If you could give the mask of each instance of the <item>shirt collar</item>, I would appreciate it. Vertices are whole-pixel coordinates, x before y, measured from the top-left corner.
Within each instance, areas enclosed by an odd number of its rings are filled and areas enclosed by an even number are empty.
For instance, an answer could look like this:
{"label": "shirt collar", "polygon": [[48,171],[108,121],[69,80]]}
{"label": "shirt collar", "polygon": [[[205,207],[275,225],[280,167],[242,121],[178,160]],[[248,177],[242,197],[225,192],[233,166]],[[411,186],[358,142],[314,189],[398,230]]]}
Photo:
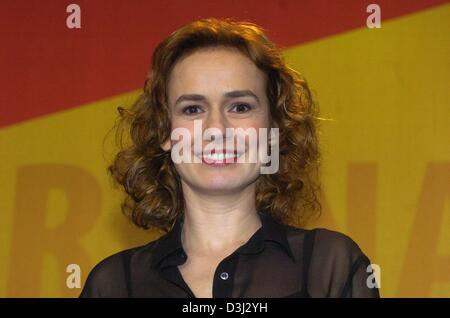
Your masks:
{"label": "shirt collar", "polygon": [[[249,241],[240,247],[236,252],[242,254],[257,254],[263,250],[265,242],[270,241],[279,244],[288,255],[295,261],[295,257],[294,257],[287,238],[286,231],[286,226],[275,221],[273,217],[268,214],[259,212],[258,214],[261,220],[262,225],[252,236]],[[171,230],[165,235],[159,239],[153,251],[153,258],[152,265],[155,266],[182,264],[186,255],[183,249],[181,239],[181,234],[183,222],[183,216],[181,215],[176,220]],[[172,256],[178,256],[173,259]]]}

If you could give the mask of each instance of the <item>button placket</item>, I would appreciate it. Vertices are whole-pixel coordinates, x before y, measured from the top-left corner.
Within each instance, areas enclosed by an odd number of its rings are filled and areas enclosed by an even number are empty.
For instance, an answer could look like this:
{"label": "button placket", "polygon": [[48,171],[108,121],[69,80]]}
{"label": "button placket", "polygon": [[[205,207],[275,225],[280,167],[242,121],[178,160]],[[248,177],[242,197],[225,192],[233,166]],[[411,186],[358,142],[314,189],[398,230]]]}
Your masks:
{"label": "button placket", "polygon": [[213,285],[213,297],[226,298],[232,297],[233,287],[233,282],[234,280],[233,275],[236,267],[237,261],[237,255],[231,255],[223,260],[218,266],[215,273]]}

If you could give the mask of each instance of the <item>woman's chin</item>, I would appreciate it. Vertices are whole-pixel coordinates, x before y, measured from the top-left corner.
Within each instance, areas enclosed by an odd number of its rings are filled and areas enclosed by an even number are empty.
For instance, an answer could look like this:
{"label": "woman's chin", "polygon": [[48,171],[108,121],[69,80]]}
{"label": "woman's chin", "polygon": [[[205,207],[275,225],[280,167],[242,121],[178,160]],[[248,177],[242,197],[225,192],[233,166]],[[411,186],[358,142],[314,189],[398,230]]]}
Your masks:
{"label": "woman's chin", "polygon": [[228,169],[228,167],[222,168],[201,167],[201,169],[197,166],[189,166],[194,169],[178,169],[178,172],[185,183],[205,193],[217,194],[231,192],[241,191],[256,180],[259,174],[258,167],[253,164],[251,165],[242,165],[231,168],[233,169]]}
{"label": "woman's chin", "polygon": [[222,193],[240,191],[245,185],[244,180],[239,180],[238,178],[232,179],[220,177],[212,177],[212,178],[200,180],[197,180],[197,183],[202,190],[202,192],[218,193]]}

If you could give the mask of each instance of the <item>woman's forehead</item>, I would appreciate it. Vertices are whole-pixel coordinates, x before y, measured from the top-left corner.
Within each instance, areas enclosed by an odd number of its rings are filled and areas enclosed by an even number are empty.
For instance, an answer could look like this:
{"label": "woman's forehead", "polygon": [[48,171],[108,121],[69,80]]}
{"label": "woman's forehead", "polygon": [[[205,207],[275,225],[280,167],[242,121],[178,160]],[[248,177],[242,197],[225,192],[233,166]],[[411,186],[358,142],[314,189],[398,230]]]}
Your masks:
{"label": "woman's forehead", "polygon": [[260,93],[264,92],[266,76],[249,58],[239,51],[235,49],[224,49],[212,49],[197,51],[185,57],[176,63],[170,75],[169,82],[169,94],[192,93],[200,93],[207,94],[208,92],[227,91],[247,89]]}

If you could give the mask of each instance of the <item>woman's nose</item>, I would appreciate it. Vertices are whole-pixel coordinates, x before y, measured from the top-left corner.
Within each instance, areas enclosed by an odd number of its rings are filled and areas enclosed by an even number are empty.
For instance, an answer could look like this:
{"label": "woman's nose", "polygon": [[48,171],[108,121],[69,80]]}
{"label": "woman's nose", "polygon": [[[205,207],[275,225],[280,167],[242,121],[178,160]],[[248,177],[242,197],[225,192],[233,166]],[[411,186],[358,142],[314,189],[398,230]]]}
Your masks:
{"label": "woman's nose", "polygon": [[219,131],[223,138],[226,136],[226,128],[230,126],[228,122],[225,114],[220,109],[216,108],[210,111],[206,117],[204,124],[204,129],[213,128],[214,130],[214,134],[219,133]]}

